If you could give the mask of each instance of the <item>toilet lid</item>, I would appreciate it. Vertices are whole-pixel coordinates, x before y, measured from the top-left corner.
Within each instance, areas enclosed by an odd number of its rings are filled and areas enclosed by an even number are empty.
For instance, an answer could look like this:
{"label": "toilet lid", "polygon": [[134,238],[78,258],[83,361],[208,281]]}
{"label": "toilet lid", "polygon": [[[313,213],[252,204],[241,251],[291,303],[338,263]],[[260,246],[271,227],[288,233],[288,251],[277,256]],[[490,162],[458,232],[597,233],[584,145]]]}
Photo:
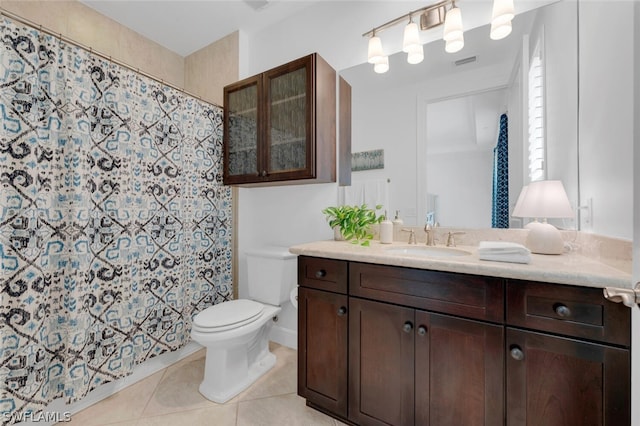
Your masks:
{"label": "toilet lid", "polygon": [[200,329],[205,329],[209,331],[221,331],[233,328],[236,328],[254,321],[262,314],[264,307],[261,303],[246,299],[238,299],[217,304],[205,309],[194,317],[193,322],[194,326]]}

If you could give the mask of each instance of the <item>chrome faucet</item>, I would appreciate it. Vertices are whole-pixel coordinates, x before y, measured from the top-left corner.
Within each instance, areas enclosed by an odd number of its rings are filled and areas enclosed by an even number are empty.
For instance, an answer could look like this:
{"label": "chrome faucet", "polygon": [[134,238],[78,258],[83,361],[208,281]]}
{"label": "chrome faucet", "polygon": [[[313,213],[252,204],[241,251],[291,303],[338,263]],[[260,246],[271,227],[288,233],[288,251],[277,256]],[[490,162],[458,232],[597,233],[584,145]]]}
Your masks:
{"label": "chrome faucet", "polygon": [[455,239],[455,235],[461,235],[466,233],[464,232],[448,232],[447,235],[447,241],[446,246],[449,247],[455,247],[456,245]]}
{"label": "chrome faucet", "polygon": [[432,225],[428,223],[428,224],[425,225],[424,230],[426,234],[426,245],[429,246],[435,246],[435,229],[437,228],[437,224]]}
{"label": "chrome faucet", "polygon": [[409,238],[408,244],[416,244],[416,240],[415,233],[413,229],[409,229],[403,228],[402,231],[410,233]]}

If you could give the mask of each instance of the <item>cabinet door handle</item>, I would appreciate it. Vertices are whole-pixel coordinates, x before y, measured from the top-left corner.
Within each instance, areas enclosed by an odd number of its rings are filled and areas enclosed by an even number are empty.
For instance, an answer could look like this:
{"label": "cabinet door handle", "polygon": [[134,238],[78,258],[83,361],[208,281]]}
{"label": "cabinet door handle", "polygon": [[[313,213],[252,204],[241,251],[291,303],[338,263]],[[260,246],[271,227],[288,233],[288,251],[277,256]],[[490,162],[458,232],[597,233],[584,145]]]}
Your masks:
{"label": "cabinet door handle", "polygon": [[411,332],[413,328],[413,324],[409,321],[408,321],[404,323],[403,327],[403,331],[407,333],[409,333]]}
{"label": "cabinet door handle", "polygon": [[326,276],[326,271],[323,269],[316,271],[315,276],[317,279],[322,278]]}
{"label": "cabinet door handle", "polygon": [[344,316],[347,312],[347,308],[343,306],[341,306],[337,311],[337,315],[340,316]]}
{"label": "cabinet door handle", "polygon": [[568,317],[571,315],[571,311],[566,305],[559,303],[554,306],[554,310],[557,315],[561,317]]}
{"label": "cabinet door handle", "polygon": [[524,353],[520,347],[516,346],[512,346],[510,350],[510,354],[512,358],[518,361],[522,361],[524,358]]}
{"label": "cabinet door handle", "polygon": [[426,335],[427,331],[427,330],[426,326],[420,325],[418,328],[418,333],[421,337],[422,336]]}
{"label": "cabinet door handle", "polygon": [[266,177],[267,175],[267,174],[266,170],[263,170],[260,174],[261,177]]}

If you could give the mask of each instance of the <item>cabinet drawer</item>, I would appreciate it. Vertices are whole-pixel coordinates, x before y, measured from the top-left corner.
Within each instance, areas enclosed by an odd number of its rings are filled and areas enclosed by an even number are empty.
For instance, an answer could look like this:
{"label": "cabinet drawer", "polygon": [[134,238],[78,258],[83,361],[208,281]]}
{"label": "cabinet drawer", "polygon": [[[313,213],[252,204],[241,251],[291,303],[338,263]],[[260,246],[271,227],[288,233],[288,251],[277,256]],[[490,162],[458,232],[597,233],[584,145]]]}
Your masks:
{"label": "cabinet drawer", "polygon": [[507,280],[507,324],[509,325],[550,332],[575,337],[628,346],[630,345],[630,310],[623,305],[608,301],[604,298],[602,289],[514,280]]}
{"label": "cabinet drawer", "polygon": [[347,294],[347,287],[348,269],[346,261],[322,258],[303,256],[298,256],[298,281],[299,285],[343,294]]}
{"label": "cabinet drawer", "polygon": [[504,279],[488,277],[388,266],[359,263],[352,262],[349,269],[350,295],[465,317],[502,323],[504,319]]}

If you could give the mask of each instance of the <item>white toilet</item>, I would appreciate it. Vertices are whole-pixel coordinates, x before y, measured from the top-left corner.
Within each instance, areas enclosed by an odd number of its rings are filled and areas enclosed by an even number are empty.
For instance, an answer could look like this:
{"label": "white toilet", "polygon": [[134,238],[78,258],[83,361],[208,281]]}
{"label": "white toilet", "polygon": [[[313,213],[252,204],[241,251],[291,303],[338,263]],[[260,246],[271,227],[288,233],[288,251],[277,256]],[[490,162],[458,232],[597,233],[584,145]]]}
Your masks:
{"label": "white toilet", "polygon": [[194,341],[206,347],[206,357],[204,378],[199,388],[200,393],[206,398],[217,403],[224,403],[245,389],[275,365],[276,357],[269,350],[269,333],[273,324],[273,318],[281,311],[280,304],[289,300],[291,291],[297,283],[297,256],[290,253],[286,247],[267,247],[246,252],[247,260],[248,299],[233,300],[214,305],[194,316],[191,335]]}

